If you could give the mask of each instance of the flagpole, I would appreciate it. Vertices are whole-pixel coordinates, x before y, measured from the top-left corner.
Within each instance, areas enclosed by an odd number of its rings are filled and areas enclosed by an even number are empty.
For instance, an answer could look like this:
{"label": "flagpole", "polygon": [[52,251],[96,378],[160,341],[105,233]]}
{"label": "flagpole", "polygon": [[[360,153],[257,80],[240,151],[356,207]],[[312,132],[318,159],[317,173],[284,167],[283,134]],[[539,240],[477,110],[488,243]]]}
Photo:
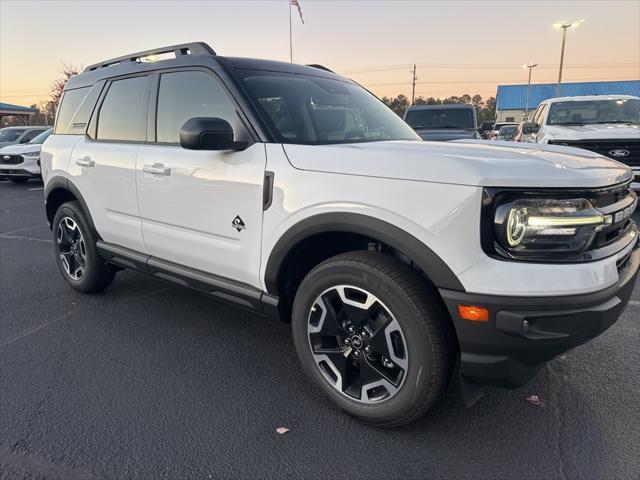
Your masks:
{"label": "flagpole", "polygon": [[291,2],[292,1],[288,0],[289,18],[289,30],[290,36],[289,34],[290,52],[290,60],[291,64],[293,62],[292,45],[292,28],[291,7]]}

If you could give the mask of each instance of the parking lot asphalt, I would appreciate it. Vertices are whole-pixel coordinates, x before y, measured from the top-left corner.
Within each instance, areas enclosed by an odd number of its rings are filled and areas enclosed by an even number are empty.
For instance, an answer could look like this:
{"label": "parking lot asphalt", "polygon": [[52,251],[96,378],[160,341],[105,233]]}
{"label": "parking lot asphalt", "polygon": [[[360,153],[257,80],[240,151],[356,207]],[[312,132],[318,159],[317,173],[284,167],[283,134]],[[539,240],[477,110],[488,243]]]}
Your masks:
{"label": "parking lot asphalt", "polygon": [[[476,405],[465,409],[456,381],[437,408],[413,426],[383,431],[366,426],[335,410],[310,384],[299,369],[288,325],[237,310],[191,292],[130,271],[120,272],[112,286],[102,295],[80,295],[66,286],[53,259],[51,235],[44,218],[42,183],[18,184],[0,182],[0,478],[67,479],[122,478],[304,478],[341,479],[416,478],[577,479],[638,478],[640,471],[640,416],[637,409],[640,396],[640,288],[637,284],[630,304],[618,322],[597,339],[551,362],[531,383],[518,390],[489,389]],[[538,394],[546,406],[534,406],[525,399]],[[288,427],[290,432],[279,436],[275,428]]]}

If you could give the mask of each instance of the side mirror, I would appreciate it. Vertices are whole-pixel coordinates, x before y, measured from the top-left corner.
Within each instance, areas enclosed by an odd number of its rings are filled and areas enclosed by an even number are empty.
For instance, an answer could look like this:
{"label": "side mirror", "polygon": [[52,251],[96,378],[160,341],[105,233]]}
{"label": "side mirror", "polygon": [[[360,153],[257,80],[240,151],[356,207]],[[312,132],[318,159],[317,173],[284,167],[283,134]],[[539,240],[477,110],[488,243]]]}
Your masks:
{"label": "side mirror", "polygon": [[233,129],[229,123],[224,119],[212,117],[195,117],[186,121],[182,126],[179,133],[180,140],[180,144],[184,149],[201,150],[242,150],[248,148],[248,142],[242,142],[234,141],[234,134]]}
{"label": "side mirror", "polygon": [[526,135],[537,134],[540,128],[540,127],[537,123],[533,122],[524,122],[522,128],[522,133]]}

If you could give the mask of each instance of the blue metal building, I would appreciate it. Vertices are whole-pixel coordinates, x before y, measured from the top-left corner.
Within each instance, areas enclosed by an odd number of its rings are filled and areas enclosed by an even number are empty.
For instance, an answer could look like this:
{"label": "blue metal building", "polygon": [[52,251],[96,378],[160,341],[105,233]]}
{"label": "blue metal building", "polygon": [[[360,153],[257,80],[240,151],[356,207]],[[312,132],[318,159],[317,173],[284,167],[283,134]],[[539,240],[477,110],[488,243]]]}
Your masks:
{"label": "blue metal building", "polygon": [[[640,80],[629,80],[625,81],[611,81],[568,83],[562,83],[559,96],[607,95],[616,94],[640,96]],[[525,110],[528,87],[525,83],[521,85],[499,85],[497,89],[497,97],[496,116],[498,121],[521,121]],[[533,111],[543,100],[556,97],[557,84],[532,84],[529,103],[529,112]]]}

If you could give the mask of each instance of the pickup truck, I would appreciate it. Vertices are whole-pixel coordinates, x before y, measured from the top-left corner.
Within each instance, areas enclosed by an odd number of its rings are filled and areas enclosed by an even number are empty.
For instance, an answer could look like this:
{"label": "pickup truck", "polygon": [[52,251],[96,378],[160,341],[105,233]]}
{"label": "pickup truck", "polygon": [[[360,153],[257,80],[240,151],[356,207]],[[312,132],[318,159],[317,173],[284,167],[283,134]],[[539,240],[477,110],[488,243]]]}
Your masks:
{"label": "pickup truck", "polygon": [[533,117],[533,121],[523,125],[523,139],[537,143],[575,147],[590,150],[623,163],[631,168],[634,173],[633,189],[640,190],[640,97],[626,95],[596,95],[588,96],[567,97],[548,99],[539,105]]}

